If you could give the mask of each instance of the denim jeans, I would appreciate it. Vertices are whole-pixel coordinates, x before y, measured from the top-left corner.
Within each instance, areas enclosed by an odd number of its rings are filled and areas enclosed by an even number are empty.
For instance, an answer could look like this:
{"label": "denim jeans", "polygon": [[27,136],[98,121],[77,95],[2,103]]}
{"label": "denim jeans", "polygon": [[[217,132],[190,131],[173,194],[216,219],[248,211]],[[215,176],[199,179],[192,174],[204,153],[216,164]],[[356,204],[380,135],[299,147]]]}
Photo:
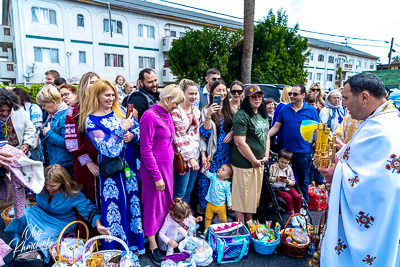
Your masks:
{"label": "denim jeans", "polygon": [[308,203],[308,193],[309,177],[309,173],[311,165],[311,160],[312,158],[311,153],[293,153],[292,159],[292,163],[296,178],[298,184],[302,192],[306,202]]}
{"label": "denim jeans", "polygon": [[190,168],[189,171],[182,176],[177,173],[174,174],[174,188],[173,197],[182,197],[186,203],[187,202],[189,205],[191,193],[198,173],[198,171],[195,171]]}

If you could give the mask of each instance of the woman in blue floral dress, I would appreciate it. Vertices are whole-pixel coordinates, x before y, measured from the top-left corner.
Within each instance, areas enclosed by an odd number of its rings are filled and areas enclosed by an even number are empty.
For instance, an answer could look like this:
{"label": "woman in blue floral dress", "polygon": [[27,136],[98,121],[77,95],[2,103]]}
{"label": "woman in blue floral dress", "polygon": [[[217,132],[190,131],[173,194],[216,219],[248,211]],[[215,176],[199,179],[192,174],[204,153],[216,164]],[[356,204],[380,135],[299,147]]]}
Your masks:
{"label": "woman in blue floral dress", "polygon": [[[103,225],[109,229],[112,235],[122,239],[132,251],[137,250],[140,255],[145,253],[141,211],[141,205],[139,191],[139,186],[138,167],[140,164],[134,143],[139,141],[139,124],[135,118],[131,115],[125,120],[125,111],[119,107],[117,90],[112,82],[103,78],[95,82],[89,94],[89,103],[88,107],[82,107],[86,116],[86,133],[99,152],[99,163],[111,158],[123,155],[125,146],[125,160],[131,171],[131,177],[126,177],[124,173],[115,176],[110,178],[104,178],[100,175],[101,206],[102,220]],[[103,243],[103,249],[117,249],[122,247],[117,243],[113,241]]]}
{"label": "woman in blue floral dress", "polygon": [[[226,84],[222,80],[213,82],[210,91],[210,104],[204,107],[201,111],[201,125],[200,129],[201,139],[200,144],[201,148],[202,160],[203,166],[210,155],[210,165],[209,172],[215,172],[224,164],[230,162],[230,154],[232,146],[233,135],[232,126],[232,118],[235,112],[235,109],[231,108],[227,94]],[[201,212],[206,208],[207,202],[205,199],[210,185],[210,180],[201,173],[199,173],[198,182],[200,209],[197,209]],[[214,101],[214,95],[221,95],[221,104],[219,107]]]}

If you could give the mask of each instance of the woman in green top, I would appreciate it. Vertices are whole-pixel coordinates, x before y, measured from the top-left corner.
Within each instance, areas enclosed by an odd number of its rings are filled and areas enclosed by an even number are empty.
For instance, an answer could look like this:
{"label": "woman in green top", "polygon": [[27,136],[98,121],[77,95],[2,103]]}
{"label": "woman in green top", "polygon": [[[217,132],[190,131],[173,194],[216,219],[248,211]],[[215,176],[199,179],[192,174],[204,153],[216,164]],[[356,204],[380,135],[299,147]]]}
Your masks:
{"label": "woman in green top", "polygon": [[231,153],[231,162],[234,172],[232,182],[232,208],[235,212],[236,219],[240,220],[243,223],[252,218],[252,214],[255,213],[259,205],[263,176],[264,164],[269,158],[270,141],[268,133],[269,128],[268,115],[263,100],[264,94],[257,85],[248,85],[245,90],[245,97],[241,105],[241,109],[237,112],[233,118],[234,144]]}

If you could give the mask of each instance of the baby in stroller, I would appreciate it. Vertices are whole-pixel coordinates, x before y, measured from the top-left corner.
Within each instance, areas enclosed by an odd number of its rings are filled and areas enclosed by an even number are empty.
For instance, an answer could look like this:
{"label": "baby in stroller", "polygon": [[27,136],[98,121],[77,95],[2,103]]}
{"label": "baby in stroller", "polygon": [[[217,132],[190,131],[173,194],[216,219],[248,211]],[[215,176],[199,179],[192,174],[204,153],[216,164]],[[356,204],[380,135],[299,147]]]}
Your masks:
{"label": "baby in stroller", "polygon": [[288,215],[292,215],[296,213],[300,213],[301,205],[301,197],[294,187],[296,182],[294,176],[292,168],[289,164],[293,155],[291,151],[284,149],[279,151],[277,160],[278,162],[270,166],[270,180],[272,187],[276,193],[276,196],[280,197],[286,202]]}

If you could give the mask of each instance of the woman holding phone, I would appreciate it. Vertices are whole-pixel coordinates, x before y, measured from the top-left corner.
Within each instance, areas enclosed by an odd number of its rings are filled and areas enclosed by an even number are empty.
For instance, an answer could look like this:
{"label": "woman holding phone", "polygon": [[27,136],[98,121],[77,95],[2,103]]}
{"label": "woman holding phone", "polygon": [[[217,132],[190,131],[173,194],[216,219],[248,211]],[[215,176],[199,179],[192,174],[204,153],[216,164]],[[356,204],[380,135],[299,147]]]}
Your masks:
{"label": "woman holding phone", "polygon": [[[210,104],[206,106],[201,110],[200,127],[200,147],[203,166],[209,157],[210,166],[209,171],[212,172],[216,172],[224,163],[230,163],[230,153],[232,146],[233,135],[232,126],[232,118],[236,111],[235,109],[231,108],[227,94],[227,88],[225,83],[221,80],[214,82],[210,90]],[[200,214],[204,214],[207,203],[205,199],[211,182],[200,172],[198,177],[199,193],[199,200],[200,204],[197,208]]]}
{"label": "woman holding phone", "polygon": [[[130,114],[127,119],[125,112],[119,105],[117,90],[115,86],[111,81],[105,79],[101,79],[95,82],[89,93],[88,106],[90,107],[85,115],[86,121],[86,133],[99,153],[99,164],[101,170],[101,163],[109,159],[117,157],[124,157],[125,161],[125,171],[112,177],[106,178],[99,174],[101,193],[101,205],[102,223],[105,227],[109,228],[112,235],[125,241],[131,250],[137,250],[139,254],[145,254],[140,198],[139,191],[138,172],[137,168],[138,164],[138,154],[133,142],[139,142],[139,123]],[[114,241],[112,242],[103,242],[103,249],[117,249],[122,246]]]}

